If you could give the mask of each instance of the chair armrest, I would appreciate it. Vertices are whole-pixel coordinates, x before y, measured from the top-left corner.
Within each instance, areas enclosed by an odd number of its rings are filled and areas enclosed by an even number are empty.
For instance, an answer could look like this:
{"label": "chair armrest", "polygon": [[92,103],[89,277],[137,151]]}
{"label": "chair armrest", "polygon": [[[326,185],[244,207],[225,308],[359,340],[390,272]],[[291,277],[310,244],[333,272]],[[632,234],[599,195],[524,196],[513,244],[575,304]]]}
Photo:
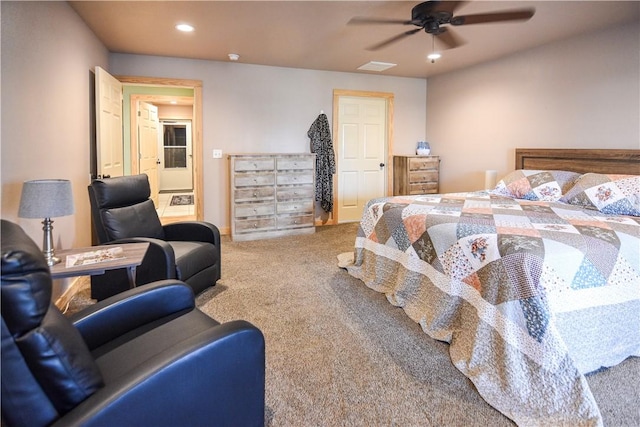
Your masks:
{"label": "chair armrest", "polygon": [[173,248],[166,241],[154,238],[140,237],[132,237],[115,240],[106,244],[111,245],[115,245],[129,243],[138,243],[145,242],[149,243],[149,247],[142,261],[141,265],[136,268],[136,284],[140,285],[159,280],[176,278],[175,259],[175,254]]}
{"label": "chair armrest", "polygon": [[220,247],[220,233],[218,228],[214,225],[210,223],[202,221],[183,221],[165,225],[163,226],[166,238],[169,241],[195,241],[212,243],[215,247]]}
{"label": "chair armrest", "polygon": [[148,425],[159,426],[198,425],[235,426],[264,426],[265,348],[264,337],[259,329],[245,321],[234,321],[215,326],[179,343],[145,362],[128,374],[117,378],[99,390],[52,425],[56,427],[73,425],[94,426]]}
{"label": "chair armrest", "polygon": [[70,316],[70,320],[79,331],[91,351],[92,350],[109,341],[141,326],[166,317],[179,314],[194,309],[195,301],[192,289],[185,283],[175,280],[163,280],[134,288],[105,299]]}

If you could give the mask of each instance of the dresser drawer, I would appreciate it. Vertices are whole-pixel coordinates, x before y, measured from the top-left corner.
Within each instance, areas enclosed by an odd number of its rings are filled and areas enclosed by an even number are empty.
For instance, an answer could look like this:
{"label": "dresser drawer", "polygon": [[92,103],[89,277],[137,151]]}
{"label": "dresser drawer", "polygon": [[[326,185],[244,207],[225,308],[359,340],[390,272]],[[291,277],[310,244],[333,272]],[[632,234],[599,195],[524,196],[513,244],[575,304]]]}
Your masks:
{"label": "dresser drawer", "polygon": [[303,227],[310,227],[314,225],[314,220],[313,215],[294,215],[292,216],[279,216],[277,219],[277,225],[278,229],[294,228]]}
{"label": "dresser drawer", "polygon": [[257,186],[274,185],[275,181],[275,175],[272,173],[249,173],[245,174],[234,174],[234,185],[238,187]]}
{"label": "dresser drawer", "polygon": [[416,183],[429,182],[438,182],[438,171],[418,171],[416,172],[410,172],[409,177],[410,184]]}
{"label": "dresser drawer", "polygon": [[314,208],[313,201],[305,201],[307,200],[297,202],[293,201],[285,202],[277,202],[277,214],[288,213],[312,213]]}
{"label": "dresser drawer", "polygon": [[314,170],[314,160],[309,158],[305,159],[301,158],[278,158],[277,161],[277,170]]}
{"label": "dresser drawer", "polygon": [[275,163],[275,159],[271,158],[259,158],[245,159],[237,158],[234,163],[234,171],[239,172],[264,171],[262,170],[273,170]]}
{"label": "dresser drawer", "polygon": [[259,201],[272,200],[274,199],[275,191],[274,187],[256,187],[254,188],[248,188],[238,189],[234,190],[234,198],[235,202]]}
{"label": "dresser drawer", "polygon": [[409,171],[422,170],[438,170],[439,162],[438,158],[409,158]]}
{"label": "dresser drawer", "polygon": [[314,198],[315,194],[315,188],[312,186],[295,186],[293,187],[282,187],[278,188],[276,197],[277,201],[305,198],[310,199]]}
{"label": "dresser drawer", "polygon": [[412,195],[433,193],[437,193],[438,189],[438,182],[426,182],[424,183],[413,183],[409,185],[409,194]]}
{"label": "dresser drawer", "polygon": [[240,234],[245,233],[249,233],[257,231],[262,231],[275,230],[275,218],[271,218],[257,219],[235,220],[235,232]]}
{"label": "dresser drawer", "polygon": [[277,185],[307,184],[312,184],[314,181],[314,176],[312,172],[282,172],[277,174]]}
{"label": "dresser drawer", "polygon": [[235,218],[244,217],[260,216],[269,215],[273,215],[275,212],[275,207],[274,203],[248,203],[244,204],[237,204],[235,207]]}

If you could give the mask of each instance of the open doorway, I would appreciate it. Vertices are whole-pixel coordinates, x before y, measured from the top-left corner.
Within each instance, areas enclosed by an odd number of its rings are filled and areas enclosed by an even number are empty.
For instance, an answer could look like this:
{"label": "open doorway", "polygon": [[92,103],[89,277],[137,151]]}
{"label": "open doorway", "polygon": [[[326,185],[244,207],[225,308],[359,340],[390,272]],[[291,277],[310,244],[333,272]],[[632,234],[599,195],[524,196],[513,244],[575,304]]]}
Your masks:
{"label": "open doorway", "polygon": [[[182,205],[187,198],[177,198],[175,206],[181,206],[182,214],[176,214],[176,209],[159,211],[163,223],[181,220],[202,220],[204,216],[203,209],[203,180],[201,171],[202,159],[202,85],[200,81],[156,78],[117,76],[118,80],[122,82],[126,87],[137,87],[130,92],[129,99],[129,115],[123,119],[130,124],[129,129],[130,141],[138,141],[136,117],[130,112],[135,112],[137,102],[143,101],[158,106],[160,119],[188,121],[190,125],[191,148],[190,157],[191,163],[192,187],[189,193],[192,204],[188,205]],[[131,142],[129,155],[131,166],[131,173],[138,173],[139,169],[138,159],[139,155],[137,144]],[[192,90],[188,96],[163,95],[163,88],[186,88]],[[170,207],[173,197],[163,197],[158,206],[162,206],[162,200]],[[158,150],[160,154],[164,150]],[[166,217],[162,214],[166,212]]]}

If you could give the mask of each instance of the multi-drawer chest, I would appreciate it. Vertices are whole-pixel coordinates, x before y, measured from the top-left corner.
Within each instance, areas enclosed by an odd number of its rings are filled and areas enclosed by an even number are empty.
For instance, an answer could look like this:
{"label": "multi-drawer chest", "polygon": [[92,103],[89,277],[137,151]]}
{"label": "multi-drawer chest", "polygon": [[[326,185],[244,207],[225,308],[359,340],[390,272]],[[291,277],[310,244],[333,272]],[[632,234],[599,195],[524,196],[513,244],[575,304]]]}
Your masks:
{"label": "multi-drawer chest", "polygon": [[439,189],[439,163],[440,161],[438,156],[414,156],[393,156],[393,170],[394,176],[393,195],[409,195],[438,193]]}
{"label": "multi-drawer chest", "polygon": [[234,241],[242,241],[298,234],[309,234],[315,232],[314,217],[315,197],[315,154],[230,154],[231,236]]}

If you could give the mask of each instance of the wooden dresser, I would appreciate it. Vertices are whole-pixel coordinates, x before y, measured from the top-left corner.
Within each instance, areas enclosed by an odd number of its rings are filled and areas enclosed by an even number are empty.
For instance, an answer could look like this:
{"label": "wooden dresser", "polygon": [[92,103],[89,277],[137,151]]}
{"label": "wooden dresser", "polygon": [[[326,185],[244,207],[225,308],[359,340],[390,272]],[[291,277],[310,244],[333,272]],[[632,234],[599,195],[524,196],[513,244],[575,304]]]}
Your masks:
{"label": "wooden dresser", "polygon": [[315,232],[314,217],[315,197],[315,154],[301,154],[234,154],[229,156],[230,165],[231,223],[231,236],[233,241],[243,241],[299,234],[310,234]]}
{"label": "wooden dresser", "polygon": [[439,165],[440,161],[438,156],[393,156],[393,170],[394,176],[393,195],[401,195],[433,194],[439,192]]}

